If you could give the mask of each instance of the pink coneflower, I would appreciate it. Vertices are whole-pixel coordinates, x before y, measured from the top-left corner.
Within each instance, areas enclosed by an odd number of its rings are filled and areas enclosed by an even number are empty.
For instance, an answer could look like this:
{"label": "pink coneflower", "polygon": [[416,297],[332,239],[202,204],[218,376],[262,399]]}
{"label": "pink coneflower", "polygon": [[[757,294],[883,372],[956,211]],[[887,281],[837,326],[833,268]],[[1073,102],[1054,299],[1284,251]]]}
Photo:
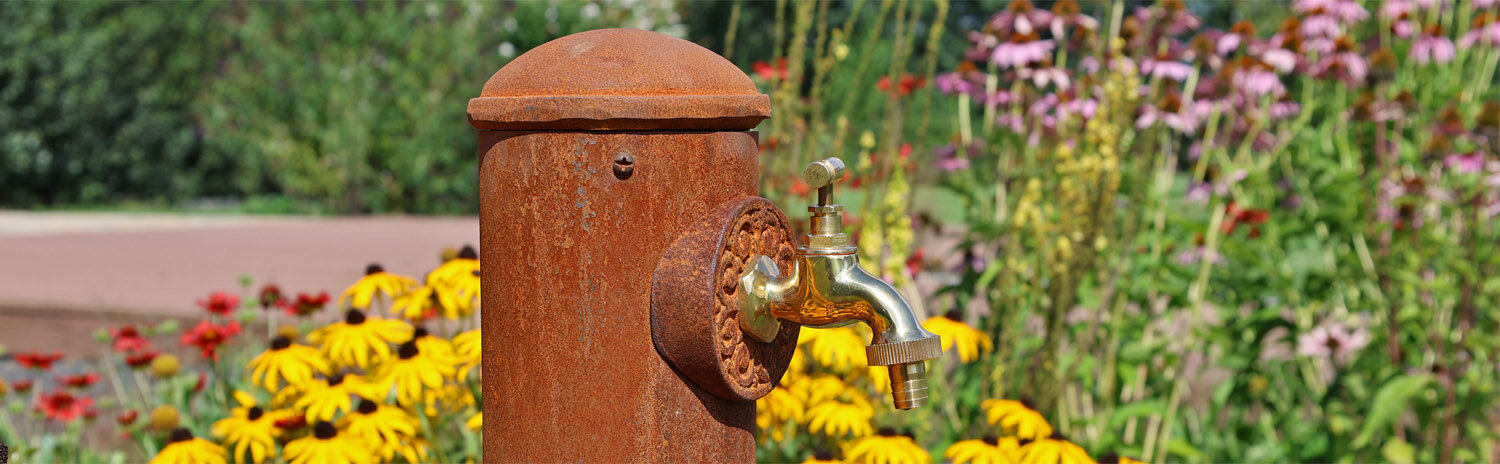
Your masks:
{"label": "pink coneflower", "polygon": [[1278,96],[1284,94],[1285,88],[1277,75],[1271,71],[1269,65],[1255,64],[1238,68],[1234,73],[1231,80],[1235,88],[1239,89],[1252,99],[1267,95],[1274,95]]}
{"label": "pink coneflower", "polygon": [[957,142],[953,142],[941,147],[936,148],[933,152],[936,159],[935,163],[938,168],[946,172],[951,172],[964,170],[970,168],[970,163],[967,157],[959,156]]}
{"label": "pink coneflower", "polygon": [[1290,50],[1282,48],[1269,48],[1260,53],[1259,59],[1263,62],[1275,69],[1277,73],[1285,74],[1292,71],[1297,67],[1300,57],[1294,52]]}
{"label": "pink coneflower", "polygon": [[1338,39],[1333,53],[1323,57],[1314,67],[1314,76],[1321,78],[1333,78],[1340,79],[1350,86],[1363,84],[1367,71],[1367,67],[1364,57],[1355,52],[1355,44],[1351,38],[1345,36]]}
{"label": "pink coneflower", "polygon": [[1170,79],[1181,82],[1186,81],[1193,69],[1190,65],[1174,60],[1169,53],[1160,53],[1153,57],[1146,58],[1141,61],[1140,71],[1144,74],[1149,75],[1155,78],[1163,78]]}
{"label": "pink coneflower", "polygon": [[1443,34],[1440,25],[1435,24],[1429,28],[1412,44],[1409,54],[1417,63],[1424,65],[1430,63],[1441,64],[1451,61],[1456,54],[1455,46],[1451,40]]}
{"label": "pink coneflower", "polygon": [[1038,9],[1028,0],[1012,0],[1006,9],[994,14],[989,23],[989,27],[1001,37],[1018,34],[1025,35],[1035,34],[1037,26],[1048,25],[1053,17],[1049,11]]}
{"label": "pink coneflower", "polygon": [[1197,122],[1191,115],[1182,111],[1182,102],[1180,96],[1174,92],[1168,92],[1163,98],[1159,105],[1142,105],[1142,114],[1137,118],[1136,127],[1139,131],[1150,127],[1159,121],[1180,133],[1189,133],[1196,130]]}
{"label": "pink coneflower", "polygon": [[1188,10],[1183,0],[1163,0],[1148,8],[1139,8],[1134,12],[1137,19],[1143,24],[1161,28],[1154,35],[1164,33],[1175,37],[1197,29],[1201,26],[1201,19]]}
{"label": "pink coneflower", "polygon": [[1354,358],[1370,341],[1370,335],[1364,327],[1359,325],[1348,327],[1342,324],[1327,321],[1298,337],[1298,354],[1305,356],[1331,359],[1337,364],[1346,364]]}
{"label": "pink coneflower", "polygon": [[1410,18],[1413,11],[1413,6],[1411,2],[1407,0],[1388,0],[1382,3],[1380,10],[1380,15],[1389,21],[1391,25],[1392,33],[1398,37],[1403,38],[1409,38],[1413,32],[1412,23]]}
{"label": "pink coneflower", "polygon": [[1460,39],[1457,45],[1467,48],[1480,44],[1492,47],[1500,45],[1500,14],[1492,12],[1482,12],[1474,18],[1470,29]]}
{"label": "pink coneflower", "polygon": [[1216,49],[1220,55],[1226,56],[1239,49],[1244,42],[1254,42],[1258,40],[1253,23],[1247,20],[1240,20],[1231,26],[1228,31],[1218,36],[1215,42]]}
{"label": "pink coneflower", "polygon": [[1041,117],[1044,127],[1055,128],[1058,122],[1077,116],[1083,120],[1092,119],[1097,109],[1097,102],[1091,98],[1077,98],[1074,88],[1059,92],[1047,94],[1031,105],[1029,111],[1032,115]]}
{"label": "pink coneflower", "polygon": [[1471,6],[1477,9],[1486,9],[1495,7],[1496,5],[1500,5],[1500,0],[1474,0],[1471,2]]}
{"label": "pink coneflower", "polygon": [[1050,29],[1054,37],[1066,37],[1065,28],[1080,28],[1090,31],[1098,30],[1099,22],[1095,19],[1082,13],[1081,9],[1075,0],[1060,0],[1053,5]]}
{"label": "pink coneflower", "polygon": [[1303,14],[1301,25],[1301,32],[1306,36],[1332,38],[1338,36],[1343,32],[1344,26],[1353,24],[1368,18],[1369,12],[1353,0],[1295,0],[1292,5],[1293,10]]}
{"label": "pink coneflower", "polygon": [[1444,164],[1450,169],[1460,173],[1473,173],[1483,171],[1485,166],[1485,160],[1481,152],[1475,151],[1466,155],[1458,154],[1450,155],[1444,158]]}
{"label": "pink coneflower", "polygon": [[1071,84],[1071,80],[1066,70],[1052,66],[1051,58],[1045,58],[1034,66],[1029,66],[1018,70],[1018,77],[1024,80],[1031,80],[1034,86],[1040,89],[1044,89],[1050,85],[1055,85],[1060,89],[1067,89]]}
{"label": "pink coneflower", "polygon": [[1180,264],[1185,266],[1197,263],[1205,259],[1211,264],[1215,265],[1222,264],[1224,260],[1221,254],[1216,251],[1209,250],[1201,244],[1184,250],[1175,255],[1175,260]]}
{"label": "pink coneflower", "polygon": [[1035,33],[1023,34],[1012,35],[1012,39],[996,46],[990,58],[993,63],[1003,68],[1020,68],[1033,63],[1039,62],[1049,57],[1054,47],[1054,42],[1050,40],[1039,40]]}
{"label": "pink coneflower", "polygon": [[976,99],[984,99],[984,76],[971,61],[965,60],[960,62],[953,72],[939,74],[934,78],[934,82],[939,91],[945,94],[955,94],[962,93],[967,94]]}
{"label": "pink coneflower", "polygon": [[1270,115],[1273,120],[1279,120],[1297,116],[1300,112],[1300,103],[1288,96],[1284,96],[1273,104],[1270,109]]}

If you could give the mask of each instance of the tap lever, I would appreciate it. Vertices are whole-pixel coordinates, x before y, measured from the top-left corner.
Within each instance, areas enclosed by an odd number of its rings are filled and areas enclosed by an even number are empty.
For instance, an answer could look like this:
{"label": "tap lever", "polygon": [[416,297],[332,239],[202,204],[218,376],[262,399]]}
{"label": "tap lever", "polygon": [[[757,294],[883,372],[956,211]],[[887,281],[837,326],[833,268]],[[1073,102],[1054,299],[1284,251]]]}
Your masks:
{"label": "tap lever", "polygon": [[828,205],[832,202],[833,184],[845,178],[846,168],[844,162],[836,157],[832,157],[810,163],[805,168],[803,174],[805,182],[811,187],[818,189],[818,199],[817,204],[821,206]]}

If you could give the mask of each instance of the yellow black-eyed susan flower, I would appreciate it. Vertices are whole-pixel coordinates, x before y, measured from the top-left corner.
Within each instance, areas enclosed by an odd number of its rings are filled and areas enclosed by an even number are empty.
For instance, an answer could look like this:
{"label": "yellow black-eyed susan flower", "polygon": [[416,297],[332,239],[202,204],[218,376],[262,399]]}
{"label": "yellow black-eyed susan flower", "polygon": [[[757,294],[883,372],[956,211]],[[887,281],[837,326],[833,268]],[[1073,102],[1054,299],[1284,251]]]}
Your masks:
{"label": "yellow black-eyed susan flower", "polygon": [[419,326],[415,328],[411,341],[415,342],[418,348],[424,352],[438,354],[447,358],[454,358],[454,346],[449,340],[432,335],[425,327]]}
{"label": "yellow black-eyed susan flower", "polygon": [[835,398],[846,393],[853,391],[852,387],[836,376],[824,374],[819,374],[804,378],[790,384],[791,390],[808,405],[819,403],[831,398]]}
{"label": "yellow black-eyed susan flower", "polygon": [[457,313],[452,316],[445,315],[445,317],[466,317],[474,312],[480,293],[480,264],[477,253],[471,246],[465,246],[458,254],[456,258],[446,261],[436,269],[429,273],[426,279],[427,286],[433,287],[440,293],[447,293],[449,300],[456,304]]}
{"label": "yellow black-eyed susan flower", "polygon": [[1053,429],[1042,414],[1034,410],[1026,400],[989,399],[983,402],[981,406],[986,412],[986,416],[990,424],[998,426],[1004,431],[1022,440],[1036,440],[1049,436],[1053,433]]}
{"label": "yellow black-eyed susan flower", "polygon": [[227,460],[227,454],[224,448],[212,442],[194,437],[190,431],[182,427],[172,433],[167,443],[150,462],[150,464],[225,464]]}
{"label": "yellow black-eyed susan flower", "polygon": [[383,382],[396,388],[398,402],[406,407],[426,399],[425,389],[437,390],[442,388],[445,378],[452,378],[456,371],[451,358],[443,358],[439,354],[425,353],[411,340],[399,346],[396,357],[381,364],[376,376]]}
{"label": "yellow black-eyed susan flower", "polygon": [[1008,464],[1017,463],[1017,452],[1020,446],[1019,441],[1014,437],[1000,437],[988,436],[981,439],[974,439],[959,441],[949,446],[943,456],[954,464]]}
{"label": "yellow black-eyed susan flower", "polygon": [[393,315],[412,321],[421,321],[431,317],[430,313],[437,313],[450,320],[457,319],[461,313],[460,303],[454,293],[441,286],[431,285],[422,285],[405,294],[394,299],[392,306]]}
{"label": "yellow black-eyed susan flower", "polygon": [[362,439],[385,461],[391,461],[397,453],[402,454],[408,462],[426,462],[427,448],[425,442],[418,443],[417,437],[420,424],[418,420],[403,409],[362,398],[358,408],[340,421],[344,434]]}
{"label": "yellow black-eyed susan flower", "polygon": [[815,336],[814,340],[809,343],[808,352],[814,361],[827,368],[836,372],[849,372],[852,368],[866,366],[865,356],[865,349],[866,343],[863,336],[851,326],[829,329],[819,329],[803,332],[824,332]]}
{"label": "yellow black-eyed susan flower", "polygon": [[340,306],[358,309],[368,309],[373,301],[377,299],[392,298],[405,294],[417,283],[411,278],[387,272],[378,264],[373,263],[366,267],[366,274],[343,292],[340,297],[338,302]]}
{"label": "yellow black-eyed susan flower", "polygon": [[260,464],[275,456],[276,448],[276,439],[281,436],[282,430],[275,425],[276,421],[288,415],[290,412],[280,411],[274,412],[265,410],[259,406],[253,396],[243,391],[235,391],[234,396],[240,406],[231,410],[229,417],[214,422],[211,431],[213,435],[234,448],[235,461]]}
{"label": "yellow black-eyed susan flower", "polygon": [[911,437],[898,434],[892,429],[882,429],[878,434],[861,438],[850,443],[846,447],[844,452],[847,462],[870,463],[932,463],[931,455],[925,450],[915,443]]}
{"label": "yellow black-eyed susan flower", "polygon": [[817,450],[813,455],[802,461],[802,464],[843,464],[844,461],[836,459],[833,453],[825,450]]}
{"label": "yellow black-eyed susan flower", "polygon": [[1069,441],[1059,434],[1051,434],[1050,436],[1022,444],[1017,453],[1020,462],[1031,464],[1096,464],[1081,447]]}
{"label": "yellow black-eyed susan flower", "polygon": [[874,431],[871,422],[875,411],[864,393],[851,389],[834,397],[817,402],[809,402],[810,406],[806,413],[810,432],[818,433],[837,438],[850,437],[857,438],[870,435]]}
{"label": "yellow black-eyed susan flower", "polygon": [[477,406],[472,391],[465,386],[450,382],[443,384],[440,388],[427,390],[423,401],[425,413],[430,417],[436,417],[442,413],[454,413]]}
{"label": "yellow black-eyed susan flower", "polygon": [[343,321],[327,325],[311,332],[308,337],[309,341],[320,346],[325,356],[337,366],[367,368],[389,357],[391,353],[389,343],[400,343],[410,339],[414,331],[412,326],[402,321],[366,315],[363,311],[355,309],[348,311]]}
{"label": "yellow black-eyed susan flower", "polygon": [[291,464],[355,464],[375,461],[374,457],[366,447],[362,440],[342,434],[329,422],[323,421],[315,424],[311,435],[289,442],[285,448],[285,453]]}
{"label": "yellow black-eyed susan flower", "polygon": [[268,349],[251,360],[248,365],[252,370],[252,382],[263,386],[269,391],[276,391],[282,378],[289,384],[301,384],[310,381],[315,374],[327,374],[331,368],[316,349],[303,345],[293,343],[289,337],[278,336],[272,340]]}
{"label": "yellow black-eyed susan flower", "polygon": [[804,402],[787,388],[778,386],[766,395],[756,401],[756,421],[758,428],[770,431],[770,439],[781,442],[785,437],[786,422],[790,421],[798,423],[803,423],[806,412]]}
{"label": "yellow black-eyed susan flower", "polygon": [[942,315],[929,318],[923,322],[924,328],[940,336],[943,351],[954,349],[958,352],[961,361],[968,362],[976,360],[982,352],[987,352],[993,349],[993,342],[987,333],[972,327],[962,322],[962,317],[958,311],[954,310]]}
{"label": "yellow black-eyed susan flower", "polygon": [[350,411],[353,405],[351,397],[356,396],[375,398],[384,398],[389,388],[383,388],[379,382],[369,382],[357,374],[336,374],[324,379],[315,380],[301,385],[303,390],[294,403],[294,408],[305,411],[306,419],[310,422],[331,420],[337,413]]}
{"label": "yellow black-eyed susan flower", "polygon": [[465,381],[470,371],[475,367],[479,365],[482,352],[480,328],[454,335],[452,342],[456,358],[459,363],[458,368],[458,381]]}
{"label": "yellow black-eyed susan flower", "polygon": [[483,412],[479,411],[472,416],[466,420],[466,425],[469,429],[474,430],[478,430],[482,429],[483,425]]}

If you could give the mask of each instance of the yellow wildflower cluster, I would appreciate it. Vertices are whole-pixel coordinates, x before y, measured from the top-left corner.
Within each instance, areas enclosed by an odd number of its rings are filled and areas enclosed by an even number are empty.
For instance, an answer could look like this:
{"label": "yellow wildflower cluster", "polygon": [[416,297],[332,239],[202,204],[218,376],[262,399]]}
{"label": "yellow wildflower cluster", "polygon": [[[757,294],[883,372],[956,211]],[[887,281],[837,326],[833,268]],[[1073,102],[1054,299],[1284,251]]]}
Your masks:
{"label": "yellow wildflower cluster", "polygon": [[[890,390],[888,369],[884,366],[867,366],[865,356],[865,347],[870,336],[863,324],[827,329],[803,328],[787,372],[777,387],[757,402],[756,417],[761,443],[788,441],[799,434],[810,434],[827,448],[810,450],[820,456],[841,455],[850,462],[932,462],[932,457],[909,436],[898,433],[893,429],[876,427],[881,424],[895,425],[895,417],[887,418]],[[955,313],[926,319],[924,327],[942,337],[943,350],[955,352],[959,362],[972,362],[993,349],[993,342],[989,335],[964,323]]]}
{"label": "yellow wildflower cluster", "polygon": [[1044,417],[1024,401],[993,399],[982,403],[988,423],[997,428],[1001,435],[960,441],[950,445],[944,453],[944,458],[956,464],[982,463],[1073,464],[1095,464],[1094,460],[1082,448],[1056,433]]}
{"label": "yellow wildflower cluster", "polygon": [[[432,443],[442,435],[477,428],[483,423],[477,403],[480,330],[467,330],[447,339],[413,323],[439,315],[446,319],[466,318],[478,311],[479,265],[473,250],[468,248],[429,273],[420,286],[416,280],[387,272],[376,264],[344,292],[339,301],[347,310],[341,319],[309,331],[304,345],[296,330],[277,330],[267,348],[246,365],[247,386],[232,395],[238,406],[211,424],[212,441],[193,437],[190,431],[181,428],[153,460],[153,464],[180,462],[239,462],[340,463],[449,461],[463,457],[445,456]],[[396,318],[385,318],[371,313],[384,301]]]}

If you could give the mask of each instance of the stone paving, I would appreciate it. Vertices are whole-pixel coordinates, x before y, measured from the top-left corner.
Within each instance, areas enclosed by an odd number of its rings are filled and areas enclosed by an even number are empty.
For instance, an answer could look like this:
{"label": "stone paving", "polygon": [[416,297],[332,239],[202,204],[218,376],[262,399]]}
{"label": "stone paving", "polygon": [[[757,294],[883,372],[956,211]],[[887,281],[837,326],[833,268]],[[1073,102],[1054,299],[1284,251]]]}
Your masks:
{"label": "stone paving", "polygon": [[249,277],[257,283],[275,282],[286,291],[327,291],[333,296],[360,276],[368,263],[378,262],[393,272],[418,276],[437,264],[442,248],[479,243],[478,217],[418,217],[412,216],[316,217],[0,211],[0,345],[12,352],[42,350],[73,354],[98,353],[98,344],[88,337],[98,328],[130,322],[149,323],[172,317],[191,318],[201,314],[194,302],[216,290],[238,291],[241,276]]}

